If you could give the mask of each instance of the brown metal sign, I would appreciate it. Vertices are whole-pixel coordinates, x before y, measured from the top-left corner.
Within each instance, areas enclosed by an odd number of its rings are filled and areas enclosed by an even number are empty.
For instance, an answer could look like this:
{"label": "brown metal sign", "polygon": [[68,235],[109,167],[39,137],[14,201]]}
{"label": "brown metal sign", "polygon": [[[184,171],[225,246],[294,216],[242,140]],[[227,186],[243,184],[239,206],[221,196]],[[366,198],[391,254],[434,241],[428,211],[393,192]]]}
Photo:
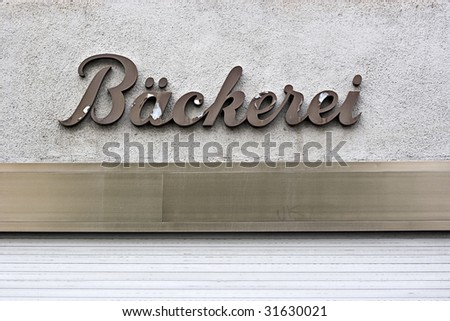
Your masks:
{"label": "brown metal sign", "polygon": [[223,164],[211,169],[203,164],[181,168],[173,164],[161,168],[132,166],[128,168],[106,168],[96,164],[0,164],[0,231],[79,232],[203,232],[318,231],[385,231],[450,230],[450,162],[392,162],[350,163],[346,168],[338,165],[313,168],[305,166],[287,168],[280,163],[274,168],[259,164],[251,169],[238,166],[228,167]]}
{"label": "brown metal sign", "polygon": [[[128,164],[119,163],[111,167],[100,164],[0,164],[0,232],[14,231],[23,232],[185,232],[340,231],[429,231],[450,230],[450,161],[437,162],[368,162],[348,163],[347,167],[336,163],[318,165],[277,163],[273,167],[261,162],[247,167],[239,163],[193,164]],[[350,91],[342,104],[338,107],[338,94],[330,90],[320,92],[314,96],[305,112],[300,111],[305,98],[289,84],[284,87],[285,97],[278,106],[274,92],[261,92],[252,99],[243,118],[237,117],[245,99],[245,92],[234,89],[242,74],[242,68],[237,66],[230,71],[212,104],[204,109],[199,117],[189,117],[186,112],[187,106],[203,107],[204,97],[201,92],[189,92],[183,95],[169,108],[172,92],[165,90],[169,81],[165,78],[158,80],[158,87],[164,90],[152,91],[155,81],[151,77],[145,80],[147,91],[137,96],[130,110],[129,119],[136,126],[161,126],[171,121],[180,126],[190,126],[201,121],[204,127],[213,126],[221,113],[226,127],[236,127],[247,121],[253,127],[262,127],[271,123],[284,109],[286,122],[292,126],[307,120],[316,125],[324,125],[335,119],[347,126],[356,123],[361,115],[354,112],[360,90]],[[107,89],[113,101],[109,114],[102,118],[97,117],[95,110],[96,98],[111,67],[103,67],[92,79],[78,106],[69,118],[60,123],[65,126],[77,125],[89,116],[98,125],[109,125],[119,120],[125,112],[125,92],[135,85],[138,75],[136,65],[128,58],[112,54],[103,54],[86,58],[79,67],[79,75],[84,78],[86,65],[98,60],[109,59],[118,62],[124,69],[125,75],[119,85]],[[153,102],[152,114],[143,118],[143,107]],[[358,89],[363,79],[356,74],[352,84]]]}
{"label": "brown metal sign", "polygon": [[[241,66],[236,66],[230,72],[226,78],[214,102],[202,112],[200,116],[192,118],[186,115],[185,109],[189,104],[201,109],[205,96],[199,92],[189,92],[179,97],[170,111],[168,107],[172,93],[168,91],[159,92],[147,91],[141,94],[135,99],[130,111],[130,121],[136,126],[150,125],[155,126],[160,126],[172,121],[181,126],[190,126],[202,120],[204,128],[213,126],[219,116],[223,112],[225,125],[229,127],[236,127],[247,121],[251,126],[258,127],[266,126],[274,120],[283,109],[287,109],[285,117],[287,124],[294,126],[307,119],[315,125],[324,125],[337,118],[342,125],[348,126],[356,124],[361,114],[354,115],[354,111],[359,95],[359,90],[350,91],[342,105],[338,107],[338,94],[330,90],[321,91],[312,98],[305,115],[301,115],[301,108],[304,101],[303,94],[294,90],[292,85],[286,85],[284,89],[285,97],[279,106],[276,105],[277,97],[272,91],[257,93],[247,107],[246,117],[237,118],[237,109],[242,108],[245,98],[245,93],[234,89],[242,74]],[[124,93],[135,85],[138,75],[137,67],[129,58],[114,54],[101,54],[89,57],[80,64],[78,72],[81,77],[85,77],[85,68],[87,64],[95,61],[107,59],[113,60],[121,64],[124,69],[125,75],[121,83],[113,88],[107,88],[112,100],[111,110],[108,115],[102,118],[97,117],[95,111],[95,101],[103,82],[111,67],[103,67],[93,78],[75,111],[69,118],[59,122],[65,126],[75,126],[89,115],[96,124],[103,125],[108,125],[120,120],[125,110],[125,102]],[[150,116],[142,118],[142,109],[147,102],[153,102],[153,111]],[[357,74],[353,79],[353,86],[359,87],[363,78]],[[153,78],[148,78],[145,82],[146,89],[151,89],[154,84]],[[160,88],[165,88],[167,84],[167,78],[162,78],[158,84]]]}

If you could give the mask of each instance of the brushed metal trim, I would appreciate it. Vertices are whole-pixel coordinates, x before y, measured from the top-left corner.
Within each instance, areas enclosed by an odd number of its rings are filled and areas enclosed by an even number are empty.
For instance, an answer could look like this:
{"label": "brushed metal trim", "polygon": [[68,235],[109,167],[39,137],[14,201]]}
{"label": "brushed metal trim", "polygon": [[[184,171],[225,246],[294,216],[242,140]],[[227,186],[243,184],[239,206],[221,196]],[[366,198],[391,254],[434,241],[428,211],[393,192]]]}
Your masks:
{"label": "brushed metal trim", "polygon": [[273,167],[262,164],[249,164],[245,167],[235,164],[191,164],[183,167],[179,164],[167,164],[162,167],[147,166],[141,169],[137,164],[129,164],[114,168],[103,167],[99,164],[0,164],[0,232],[212,232],[353,231],[450,231],[450,161],[425,161],[421,162],[355,162],[343,167],[338,164],[313,168],[303,165],[290,168],[293,164],[278,163]]}

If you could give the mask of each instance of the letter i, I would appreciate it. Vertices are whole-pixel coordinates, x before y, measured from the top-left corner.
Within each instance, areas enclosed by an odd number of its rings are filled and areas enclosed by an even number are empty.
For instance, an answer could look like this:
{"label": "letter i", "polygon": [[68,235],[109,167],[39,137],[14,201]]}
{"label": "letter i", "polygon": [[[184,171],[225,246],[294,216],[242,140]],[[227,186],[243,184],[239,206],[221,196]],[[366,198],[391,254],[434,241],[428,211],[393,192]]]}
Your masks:
{"label": "letter i", "polygon": [[[339,122],[343,125],[348,126],[352,125],[358,121],[362,113],[360,113],[353,117],[353,113],[354,109],[359,97],[360,91],[359,90],[355,91],[350,91],[347,96],[339,111]],[[356,75],[353,79],[353,85],[358,88],[361,84],[363,78],[359,75]]]}

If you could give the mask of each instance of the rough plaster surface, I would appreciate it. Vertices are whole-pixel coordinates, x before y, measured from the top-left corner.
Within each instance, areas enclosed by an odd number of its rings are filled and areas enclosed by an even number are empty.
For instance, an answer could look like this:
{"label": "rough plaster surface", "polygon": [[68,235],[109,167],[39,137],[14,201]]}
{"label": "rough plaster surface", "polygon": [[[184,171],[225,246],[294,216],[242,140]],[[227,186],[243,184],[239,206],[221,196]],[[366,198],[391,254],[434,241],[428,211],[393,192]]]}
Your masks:
{"label": "rough plaster surface", "polygon": [[[178,132],[184,141],[191,132],[203,144],[214,140],[225,146],[232,142],[262,142],[267,132],[275,142],[293,142],[298,152],[305,143],[316,141],[324,145],[326,131],[332,132],[334,147],[340,141],[347,141],[338,154],[346,161],[373,160],[413,160],[450,159],[450,119],[448,93],[450,81],[449,1],[443,1],[254,1],[52,1],[4,1],[0,2],[1,79],[0,84],[0,162],[100,162],[108,159],[101,150],[106,142],[120,142],[123,149],[123,135],[128,132],[132,140],[144,144],[153,141],[156,154],[160,156],[163,141],[171,143]],[[362,114],[360,122],[346,129],[336,122],[320,127],[304,122],[294,127],[287,126],[281,115],[267,127],[255,129],[245,123],[235,129],[226,128],[220,118],[212,129],[205,129],[199,124],[186,128],[181,128],[172,123],[159,128],[136,128],[129,122],[128,111],[132,102],[144,89],[143,83],[150,75],[156,80],[167,76],[174,99],[189,91],[199,91],[205,95],[205,107],[212,103],[228,72],[236,65],[243,66],[244,73],[237,87],[247,94],[245,107],[256,93],[267,90],[274,91],[282,102],[284,85],[291,84],[305,95],[305,109],[313,96],[322,90],[329,89],[336,91],[342,101],[353,87],[351,83],[354,74],[361,74],[363,78],[358,109]],[[90,65],[86,79],[78,77],[77,70],[81,60],[98,53],[116,53],[131,58],[138,66],[139,76],[136,86],[126,94],[127,111],[119,122],[111,126],[101,127],[88,118],[74,128],[65,128],[57,122],[71,115],[100,64]],[[108,113],[108,96],[103,92],[96,102],[100,116]],[[122,77],[121,70],[113,70],[108,84],[119,83]],[[314,149],[311,159],[325,158],[324,150]],[[235,149],[233,161],[247,160],[247,156]],[[137,161],[136,149],[132,149],[131,161]],[[289,160],[292,154],[272,158]],[[197,160],[201,160],[201,149],[196,152]]]}

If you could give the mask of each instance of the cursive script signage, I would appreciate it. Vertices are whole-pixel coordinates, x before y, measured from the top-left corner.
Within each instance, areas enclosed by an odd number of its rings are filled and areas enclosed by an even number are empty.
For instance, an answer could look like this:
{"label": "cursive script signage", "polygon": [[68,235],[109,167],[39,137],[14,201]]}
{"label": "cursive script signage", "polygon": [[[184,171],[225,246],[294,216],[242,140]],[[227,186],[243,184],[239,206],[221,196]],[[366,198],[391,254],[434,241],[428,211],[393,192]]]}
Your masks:
{"label": "cursive script signage", "polygon": [[[198,108],[202,106],[204,101],[204,95],[199,92],[189,92],[179,97],[170,111],[168,107],[172,92],[168,91],[146,91],[138,96],[134,101],[129,114],[130,121],[136,126],[150,125],[155,126],[161,126],[173,120],[178,126],[190,126],[202,120],[202,125],[206,127],[213,126],[220,113],[223,111],[225,126],[234,127],[241,125],[245,120],[254,127],[264,127],[273,121],[283,109],[287,109],[285,115],[285,120],[288,125],[295,126],[307,119],[315,125],[324,125],[337,118],[341,124],[347,126],[355,124],[358,120],[361,114],[354,115],[355,106],[359,96],[359,90],[350,91],[342,105],[338,107],[338,94],[330,90],[321,91],[313,97],[304,115],[301,115],[301,110],[304,100],[303,94],[294,90],[292,85],[285,85],[284,90],[285,96],[280,105],[276,105],[277,97],[274,93],[269,91],[258,93],[250,102],[247,108],[246,117],[237,118],[237,110],[242,107],[245,99],[245,92],[234,89],[242,74],[241,66],[236,66],[230,72],[226,78],[214,102],[199,116],[191,118],[186,114],[186,108],[193,105]],[[111,66],[105,67],[99,71],[93,78],[76,109],[69,118],[59,122],[65,126],[73,126],[78,124],[89,114],[94,122],[100,125],[108,125],[120,120],[125,110],[125,102],[124,93],[135,85],[138,75],[137,67],[129,58],[115,54],[102,54],[89,57],[80,64],[78,72],[81,77],[85,76],[84,68],[91,62],[106,59],[111,59],[121,64],[125,72],[124,77],[120,84],[108,90],[112,100],[112,105],[109,114],[102,118],[97,117],[95,111],[95,101],[105,77],[111,69]],[[152,114],[144,118],[142,112],[144,105],[148,102],[153,104]],[[357,74],[353,79],[353,86],[359,87],[363,78]],[[154,84],[153,78],[148,78],[145,83],[146,88],[150,90]],[[157,85],[162,89],[167,86],[167,78],[162,78]]]}

